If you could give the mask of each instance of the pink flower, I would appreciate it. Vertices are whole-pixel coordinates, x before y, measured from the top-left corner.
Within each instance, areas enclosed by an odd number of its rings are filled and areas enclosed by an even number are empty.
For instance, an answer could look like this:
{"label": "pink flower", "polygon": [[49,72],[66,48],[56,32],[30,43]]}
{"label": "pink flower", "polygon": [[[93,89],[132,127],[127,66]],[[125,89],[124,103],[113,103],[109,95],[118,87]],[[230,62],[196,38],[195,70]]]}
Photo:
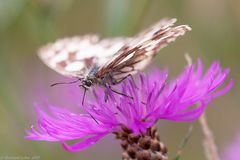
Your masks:
{"label": "pink flower", "polygon": [[[32,140],[55,141],[61,142],[66,150],[71,151],[80,151],[92,145],[107,134],[111,133],[122,132],[126,128],[136,135],[145,134],[148,128],[152,127],[159,120],[184,121],[192,121],[196,119],[201,115],[208,104],[215,98],[225,93],[234,85],[232,80],[223,88],[219,89],[227,77],[230,69],[222,69],[218,62],[214,62],[205,74],[203,72],[203,65],[200,59],[197,64],[186,67],[182,73],[177,78],[170,82],[167,81],[168,75],[167,71],[161,72],[156,70],[147,75],[140,74],[135,80],[130,78],[124,81],[117,90],[129,96],[122,96],[113,92],[109,89],[107,103],[104,99],[105,95],[102,88],[95,89],[92,93],[94,98],[90,98],[86,97],[84,109],[84,113],[77,113],[48,104],[47,107],[50,108],[52,115],[45,113],[40,106],[36,106],[38,118],[37,125],[28,131],[26,138]],[[80,141],[69,146],[65,141],[72,140],[76,140],[81,139]]]}

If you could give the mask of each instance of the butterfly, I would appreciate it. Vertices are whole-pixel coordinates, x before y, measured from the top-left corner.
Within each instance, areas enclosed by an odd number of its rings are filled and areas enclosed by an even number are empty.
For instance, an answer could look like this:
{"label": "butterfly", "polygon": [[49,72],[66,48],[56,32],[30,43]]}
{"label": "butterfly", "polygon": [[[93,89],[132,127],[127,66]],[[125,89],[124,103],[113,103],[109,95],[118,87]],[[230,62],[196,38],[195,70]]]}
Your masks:
{"label": "butterfly", "polygon": [[166,46],[180,36],[184,35],[186,31],[190,31],[192,29],[187,25],[173,26],[177,19],[163,19],[147,29],[132,37],[123,37],[100,39],[98,35],[93,35],[77,36],[70,38],[66,38],[58,40],[54,43],[51,43],[41,48],[38,53],[41,60],[48,66],[60,74],[71,77],[76,77],[81,81],[81,85],[85,90],[85,91],[94,85],[99,85],[105,87],[118,84],[128,77],[133,75],[146,67],[161,49]]}

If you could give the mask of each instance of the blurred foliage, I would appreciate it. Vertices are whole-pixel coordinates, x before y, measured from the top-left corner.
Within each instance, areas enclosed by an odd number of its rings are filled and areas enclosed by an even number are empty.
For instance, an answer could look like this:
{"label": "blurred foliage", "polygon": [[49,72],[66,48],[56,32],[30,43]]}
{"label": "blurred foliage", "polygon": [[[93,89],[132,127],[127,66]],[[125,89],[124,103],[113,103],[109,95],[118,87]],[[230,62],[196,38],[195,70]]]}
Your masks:
{"label": "blurred foliage", "polygon": [[[208,109],[209,122],[212,127],[219,146],[223,147],[240,128],[237,124],[239,123],[239,89],[240,47],[239,43],[240,39],[240,11],[239,9],[240,1],[236,0],[204,0],[200,1],[196,0],[189,1],[185,0],[164,0],[160,1],[154,0],[144,0],[140,1],[136,0],[100,0],[96,1],[72,0],[0,0],[0,97],[0,156],[30,156],[37,155],[44,159],[116,159],[120,159],[121,150],[116,140],[110,135],[96,145],[80,153],[68,153],[64,151],[58,143],[38,142],[24,140],[25,130],[29,128],[35,119],[35,115],[33,107],[33,102],[37,100],[39,96],[38,90],[41,90],[46,97],[52,93],[49,84],[55,81],[59,81],[62,77],[44,66],[36,56],[36,52],[39,47],[44,44],[62,37],[92,33],[97,33],[103,36],[129,36],[135,34],[141,29],[164,17],[175,17],[179,19],[178,24],[189,24],[193,29],[193,31],[161,51],[154,63],[162,68],[168,67],[172,76],[180,72],[186,63],[183,56],[187,52],[192,56],[195,61],[197,57],[202,57],[206,65],[216,59],[221,61],[222,65],[231,68],[231,75],[236,81],[235,85],[231,92],[213,102]],[[188,123],[159,122],[163,141],[169,146],[169,151],[173,156],[178,144],[184,136]],[[181,159],[204,159],[201,143],[201,132],[196,122],[193,136],[184,150]]]}

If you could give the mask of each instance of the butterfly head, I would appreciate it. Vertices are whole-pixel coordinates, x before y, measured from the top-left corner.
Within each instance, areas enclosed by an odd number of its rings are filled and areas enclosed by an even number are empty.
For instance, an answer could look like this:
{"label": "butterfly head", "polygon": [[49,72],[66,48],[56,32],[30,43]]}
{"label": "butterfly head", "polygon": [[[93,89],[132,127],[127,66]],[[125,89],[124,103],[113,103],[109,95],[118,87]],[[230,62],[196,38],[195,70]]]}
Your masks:
{"label": "butterfly head", "polygon": [[82,85],[80,85],[86,89],[89,89],[93,84],[93,80],[88,78],[82,80]]}

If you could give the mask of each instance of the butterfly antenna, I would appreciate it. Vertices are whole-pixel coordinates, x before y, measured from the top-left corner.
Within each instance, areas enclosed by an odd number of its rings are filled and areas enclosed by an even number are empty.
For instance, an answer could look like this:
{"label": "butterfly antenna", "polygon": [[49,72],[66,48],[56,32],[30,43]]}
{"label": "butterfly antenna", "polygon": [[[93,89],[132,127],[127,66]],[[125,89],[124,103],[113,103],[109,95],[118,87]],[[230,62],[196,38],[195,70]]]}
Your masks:
{"label": "butterfly antenna", "polygon": [[81,80],[82,79],[77,79],[77,80],[70,82],[61,82],[55,83],[50,85],[51,87],[62,84],[73,84]]}

